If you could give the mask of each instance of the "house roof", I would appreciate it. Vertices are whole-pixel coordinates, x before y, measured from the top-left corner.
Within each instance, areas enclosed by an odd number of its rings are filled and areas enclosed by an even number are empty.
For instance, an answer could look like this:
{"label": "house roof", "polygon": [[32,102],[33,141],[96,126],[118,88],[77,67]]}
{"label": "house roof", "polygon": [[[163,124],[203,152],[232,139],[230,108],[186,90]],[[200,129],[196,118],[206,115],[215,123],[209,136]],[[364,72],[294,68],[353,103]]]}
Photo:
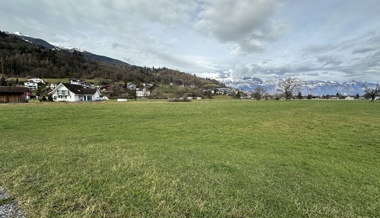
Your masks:
{"label": "house roof", "polygon": [[23,93],[28,92],[28,88],[24,87],[18,87],[4,86],[0,86],[0,93]]}
{"label": "house roof", "polygon": [[62,85],[63,85],[72,92],[76,94],[90,94],[92,95],[96,93],[97,89],[89,88],[84,88],[84,87],[80,85],[76,85],[68,83],[62,83]]}
{"label": "house roof", "polygon": [[50,92],[47,94],[49,95],[53,94],[56,90],[62,86],[65,86],[67,89],[75,94],[82,94],[93,95],[99,90],[95,88],[86,88],[80,85],[76,85],[68,83],[61,83],[58,85]]}

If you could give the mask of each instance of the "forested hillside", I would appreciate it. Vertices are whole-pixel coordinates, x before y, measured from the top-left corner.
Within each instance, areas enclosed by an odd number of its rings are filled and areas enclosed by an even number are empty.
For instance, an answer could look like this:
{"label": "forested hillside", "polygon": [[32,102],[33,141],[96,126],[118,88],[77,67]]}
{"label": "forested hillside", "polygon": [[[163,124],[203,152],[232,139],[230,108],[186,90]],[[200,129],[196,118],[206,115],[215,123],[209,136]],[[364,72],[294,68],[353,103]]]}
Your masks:
{"label": "forested hillside", "polygon": [[48,47],[36,44],[27,39],[21,37],[17,35],[5,33],[0,31],[0,74],[9,77],[28,77],[53,78],[73,78],[92,79],[96,78],[119,82],[132,82],[136,84],[143,83],[168,84],[202,87],[211,84],[223,86],[215,80],[200,78],[193,75],[165,68],[152,68],[135,66],[115,60],[110,61],[100,58],[101,56],[79,51],[74,49],[63,49],[52,46]]}

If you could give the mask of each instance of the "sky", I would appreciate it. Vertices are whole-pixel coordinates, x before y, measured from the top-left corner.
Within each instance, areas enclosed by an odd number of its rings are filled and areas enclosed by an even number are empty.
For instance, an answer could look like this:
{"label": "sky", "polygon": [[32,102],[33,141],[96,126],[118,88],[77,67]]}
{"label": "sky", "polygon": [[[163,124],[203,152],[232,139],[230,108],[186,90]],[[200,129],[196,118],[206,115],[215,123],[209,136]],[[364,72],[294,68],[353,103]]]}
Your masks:
{"label": "sky", "polygon": [[235,79],[243,77],[258,77],[264,80],[274,80],[282,78],[295,77],[306,80],[343,81],[357,80],[376,83],[380,81],[380,5],[378,0],[53,0],[0,0],[0,30],[20,33],[45,40],[55,45],[78,48],[97,54],[107,56],[140,66],[155,67],[166,67],[201,76],[213,78],[221,73]]}

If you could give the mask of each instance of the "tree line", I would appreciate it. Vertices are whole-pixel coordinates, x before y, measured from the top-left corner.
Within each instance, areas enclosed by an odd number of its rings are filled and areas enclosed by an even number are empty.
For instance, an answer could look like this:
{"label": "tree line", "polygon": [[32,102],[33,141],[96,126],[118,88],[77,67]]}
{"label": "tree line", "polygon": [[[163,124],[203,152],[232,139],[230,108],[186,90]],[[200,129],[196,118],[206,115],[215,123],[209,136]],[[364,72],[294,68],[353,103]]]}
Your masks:
{"label": "tree line", "polygon": [[[301,99],[303,99],[302,93],[298,90],[300,90],[301,83],[302,81],[298,78],[284,78],[286,79],[281,79],[277,81],[276,87],[276,91],[280,96],[285,98],[286,100],[290,100],[294,98]],[[366,84],[363,85],[363,89],[364,93],[363,98],[364,96],[366,99],[370,99],[372,103],[375,99],[377,95],[380,95],[380,86],[378,82],[375,87],[370,87]],[[254,89],[254,90],[251,97],[257,100],[261,100],[267,93],[265,88],[259,86]],[[345,97],[343,96],[338,93],[334,96],[339,98],[340,99]],[[328,99],[332,96],[328,95],[326,96],[322,96],[323,99]],[[313,96],[309,94],[306,98],[312,100]],[[356,94],[355,99],[359,99],[359,94]]]}

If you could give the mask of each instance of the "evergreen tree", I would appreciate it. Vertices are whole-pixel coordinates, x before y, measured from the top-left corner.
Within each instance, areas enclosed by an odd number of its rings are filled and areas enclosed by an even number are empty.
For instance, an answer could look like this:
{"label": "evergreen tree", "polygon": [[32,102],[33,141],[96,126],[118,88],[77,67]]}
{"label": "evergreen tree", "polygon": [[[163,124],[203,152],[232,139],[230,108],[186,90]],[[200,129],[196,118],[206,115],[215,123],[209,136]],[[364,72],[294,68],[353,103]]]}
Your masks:
{"label": "evergreen tree", "polygon": [[355,99],[359,99],[360,97],[358,93],[355,95]]}
{"label": "evergreen tree", "polygon": [[240,99],[241,97],[240,91],[238,91],[235,96],[235,98]]}
{"label": "evergreen tree", "polygon": [[301,92],[298,92],[297,98],[300,99],[304,98],[303,97]]}
{"label": "evergreen tree", "polygon": [[0,86],[7,86],[7,82],[4,77],[3,75],[0,79]]}

